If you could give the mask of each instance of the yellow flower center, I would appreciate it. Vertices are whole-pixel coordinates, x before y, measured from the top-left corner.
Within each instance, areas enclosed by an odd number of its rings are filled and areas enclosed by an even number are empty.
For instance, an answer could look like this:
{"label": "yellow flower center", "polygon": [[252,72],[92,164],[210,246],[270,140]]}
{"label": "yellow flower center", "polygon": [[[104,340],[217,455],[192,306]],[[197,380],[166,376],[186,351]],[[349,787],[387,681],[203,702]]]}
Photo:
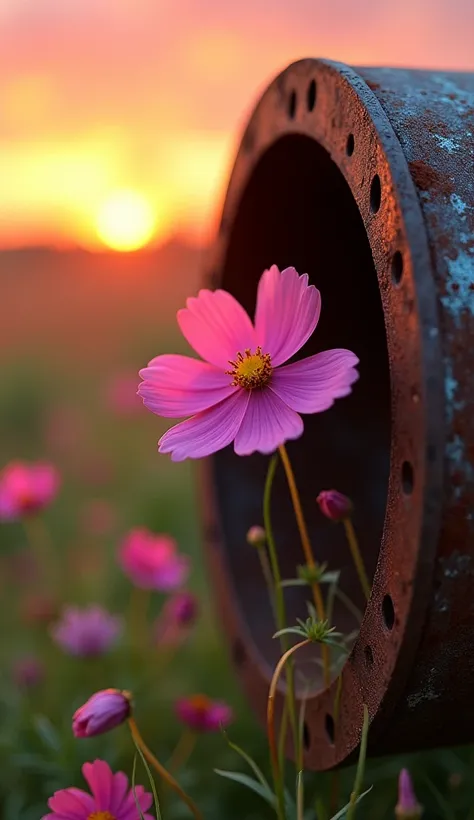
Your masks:
{"label": "yellow flower center", "polygon": [[202,714],[206,714],[212,706],[212,701],[205,695],[198,694],[190,697],[189,702],[196,711]]}
{"label": "yellow flower center", "polygon": [[247,390],[265,387],[270,380],[272,373],[271,358],[269,353],[262,353],[262,347],[258,346],[253,354],[250,349],[245,349],[244,354],[238,352],[235,361],[229,361],[233,368],[225,373],[233,377],[232,386],[239,386]]}
{"label": "yellow flower center", "polygon": [[106,811],[100,811],[91,813],[86,820],[117,820],[110,812]]}

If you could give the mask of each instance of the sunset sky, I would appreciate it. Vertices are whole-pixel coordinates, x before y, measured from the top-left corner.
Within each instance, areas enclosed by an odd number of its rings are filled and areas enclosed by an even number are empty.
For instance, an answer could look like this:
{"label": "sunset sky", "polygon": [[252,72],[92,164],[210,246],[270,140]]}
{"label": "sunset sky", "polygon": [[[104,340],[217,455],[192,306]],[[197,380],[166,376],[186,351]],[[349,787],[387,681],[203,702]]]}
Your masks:
{"label": "sunset sky", "polygon": [[257,95],[275,73],[295,59],[308,56],[325,56],[354,64],[375,64],[474,69],[474,0],[216,0],[0,0],[0,247],[34,244],[79,244],[89,248],[102,247],[102,242],[129,245],[162,240],[179,230],[191,239],[205,239],[223,186],[242,123]]}

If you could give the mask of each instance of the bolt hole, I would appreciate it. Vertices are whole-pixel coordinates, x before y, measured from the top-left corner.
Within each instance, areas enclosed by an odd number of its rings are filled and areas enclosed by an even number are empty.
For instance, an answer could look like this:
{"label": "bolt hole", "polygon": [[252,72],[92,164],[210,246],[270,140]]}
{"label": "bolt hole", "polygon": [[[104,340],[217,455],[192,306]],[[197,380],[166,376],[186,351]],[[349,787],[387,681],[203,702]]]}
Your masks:
{"label": "bolt hole", "polygon": [[364,654],[367,665],[370,666],[374,663],[374,658],[372,648],[368,645],[367,645],[364,650]]}
{"label": "bolt hole", "polygon": [[303,729],[303,744],[305,749],[308,751],[311,745],[311,735],[307,722],[304,722]]}
{"label": "bolt hole", "polygon": [[402,483],[403,491],[406,495],[410,495],[413,491],[414,483],[414,473],[412,464],[408,461],[404,461],[402,467]]}
{"label": "bolt hole", "polygon": [[376,174],[372,180],[370,192],[370,206],[372,213],[377,213],[380,207],[381,201],[381,184],[380,177]]}
{"label": "bolt hole", "polygon": [[346,148],[346,152],[347,156],[351,157],[353,155],[355,146],[355,141],[354,136],[351,132],[347,137]]}
{"label": "bolt hole", "polygon": [[327,736],[332,746],[334,744],[335,736],[335,725],[333,717],[328,712],[325,717],[325,728]]}
{"label": "bolt hole", "polygon": [[392,271],[392,280],[395,285],[399,285],[401,281],[403,274],[403,259],[402,255],[400,251],[396,251],[392,258],[391,273]]}
{"label": "bolt hole", "polygon": [[313,111],[316,101],[317,93],[317,89],[316,82],[313,78],[310,83],[308,87],[307,98],[307,107],[309,112]]}
{"label": "bolt hole", "polygon": [[246,659],[246,651],[243,643],[238,637],[234,642],[232,648],[232,658],[236,666],[241,667],[245,663]]}
{"label": "bolt hole", "polygon": [[290,119],[294,119],[296,113],[297,101],[297,95],[295,90],[292,90],[289,98],[288,107],[288,115]]}
{"label": "bolt hole", "polygon": [[395,611],[393,601],[390,595],[388,593],[384,598],[382,604],[382,612],[384,621],[386,628],[390,631],[392,630],[395,623]]}

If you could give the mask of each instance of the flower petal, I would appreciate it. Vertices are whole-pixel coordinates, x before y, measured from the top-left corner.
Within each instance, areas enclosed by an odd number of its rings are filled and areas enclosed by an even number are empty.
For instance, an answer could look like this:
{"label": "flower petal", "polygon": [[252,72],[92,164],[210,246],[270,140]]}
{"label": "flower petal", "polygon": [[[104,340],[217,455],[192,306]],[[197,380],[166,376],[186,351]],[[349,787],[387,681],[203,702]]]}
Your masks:
{"label": "flower petal", "polygon": [[114,774],[113,777],[112,792],[110,804],[110,811],[113,815],[117,815],[122,807],[126,799],[128,790],[128,777],[123,772],[119,771]]}
{"label": "flower petal", "polygon": [[70,820],[84,820],[95,810],[95,803],[91,796],[79,789],[75,788],[68,788],[57,792],[48,800],[48,807],[54,811],[57,815],[64,815]]}
{"label": "flower petal", "polygon": [[314,331],[318,322],[321,308],[321,299],[319,291],[313,286],[308,285],[308,274],[299,275],[293,267],[287,268],[280,273],[277,266],[273,265],[270,269],[265,271],[260,280],[258,289],[255,322],[257,343],[266,352],[271,354],[273,368],[286,361],[302,347]]}
{"label": "flower petal", "polygon": [[234,448],[237,455],[248,455],[256,451],[261,453],[268,454],[274,452],[279,445],[290,439],[298,438],[303,433],[303,422],[300,416],[286,405],[270,388],[265,390],[253,391],[243,420],[235,439]]}
{"label": "flower petal", "polygon": [[223,371],[206,362],[180,355],[166,354],[154,358],[139,374],[144,381],[139,385],[138,394],[142,397],[144,405],[157,415],[174,418],[192,415],[207,409],[231,395],[237,388],[231,385],[232,378]]}
{"label": "flower petal", "polygon": [[350,394],[352,384],[357,380],[359,376],[355,368],[359,361],[356,355],[349,350],[341,349],[334,349],[319,353],[292,364],[277,369],[272,373],[271,389],[290,407],[294,410],[301,413],[314,413],[323,411],[331,407],[335,399]]}
{"label": "flower petal", "polygon": [[214,453],[228,445],[236,436],[248,405],[250,396],[249,392],[239,389],[236,393],[213,407],[171,428],[159,441],[159,452],[164,453],[171,453],[172,461],[181,461],[187,458],[200,458]]}
{"label": "flower petal", "polygon": [[[119,810],[117,820],[136,820],[137,816],[137,810],[135,798],[132,790],[130,790]],[[140,785],[135,786],[135,795],[143,814],[150,808],[153,801],[153,797],[151,793],[145,791],[144,787]],[[149,817],[149,815],[144,816]]]}
{"label": "flower petal", "polygon": [[95,799],[97,811],[108,811],[110,807],[112,793],[113,775],[109,766],[104,760],[96,760],[91,763],[83,763],[82,771]]}
{"label": "flower petal", "polygon": [[183,334],[189,343],[202,358],[225,371],[229,369],[229,361],[235,359],[237,352],[242,352],[247,348],[256,349],[256,337],[254,328],[248,314],[232,295],[222,290],[213,291],[201,290],[197,296],[187,299],[186,308],[177,312],[178,323]]}

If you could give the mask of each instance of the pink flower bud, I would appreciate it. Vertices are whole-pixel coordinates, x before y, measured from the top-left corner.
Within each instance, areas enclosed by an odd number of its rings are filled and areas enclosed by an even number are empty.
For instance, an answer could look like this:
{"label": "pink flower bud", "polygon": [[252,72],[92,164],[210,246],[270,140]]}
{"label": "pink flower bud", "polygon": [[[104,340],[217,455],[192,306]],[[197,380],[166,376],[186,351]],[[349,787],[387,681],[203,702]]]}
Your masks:
{"label": "pink flower bud", "polygon": [[320,492],[316,500],[321,510],[325,516],[333,521],[337,522],[341,521],[350,516],[353,510],[353,504],[349,498],[336,490],[328,490]]}
{"label": "pink flower bud", "polygon": [[262,526],[254,525],[248,530],[247,535],[247,540],[248,544],[258,548],[265,546],[266,542],[266,533]]}
{"label": "pink flower bud", "polygon": [[407,769],[402,769],[399,776],[399,787],[398,802],[395,811],[396,817],[400,820],[420,820],[423,810],[421,805],[417,801],[410,775]]}
{"label": "pink flower bud", "polygon": [[72,726],[74,735],[79,738],[90,737],[107,732],[124,722],[129,716],[131,712],[131,698],[129,693],[111,688],[97,692],[89,698],[87,702],[77,710],[73,716]]}

